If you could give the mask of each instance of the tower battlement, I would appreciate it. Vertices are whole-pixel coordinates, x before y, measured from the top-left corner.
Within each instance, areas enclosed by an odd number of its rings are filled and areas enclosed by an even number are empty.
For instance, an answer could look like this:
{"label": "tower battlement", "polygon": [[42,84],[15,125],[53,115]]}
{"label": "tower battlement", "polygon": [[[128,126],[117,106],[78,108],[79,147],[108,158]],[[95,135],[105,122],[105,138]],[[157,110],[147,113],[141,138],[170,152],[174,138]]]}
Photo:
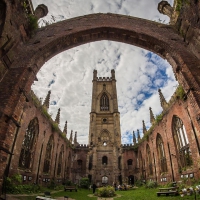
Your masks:
{"label": "tower battlement", "polygon": [[97,81],[112,81],[112,77],[97,77]]}

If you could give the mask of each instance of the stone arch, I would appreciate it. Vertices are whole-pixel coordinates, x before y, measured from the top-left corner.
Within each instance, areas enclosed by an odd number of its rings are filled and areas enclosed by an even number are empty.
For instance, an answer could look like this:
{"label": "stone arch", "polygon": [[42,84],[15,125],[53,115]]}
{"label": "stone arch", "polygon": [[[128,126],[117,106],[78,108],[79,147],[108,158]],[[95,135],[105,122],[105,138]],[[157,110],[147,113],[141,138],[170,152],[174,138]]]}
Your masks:
{"label": "stone arch", "polygon": [[[29,91],[37,73],[44,63],[54,56],[66,50],[86,43],[103,40],[109,40],[121,42],[140,47],[151,51],[168,60],[172,67],[176,77],[183,86],[186,91],[191,88],[194,90],[187,94],[192,99],[199,103],[193,105],[197,111],[199,109],[200,101],[200,94],[196,91],[200,91],[200,80],[197,74],[200,74],[200,68],[195,67],[200,65],[200,61],[193,55],[189,52],[182,39],[174,30],[171,26],[165,25],[150,21],[133,17],[114,14],[99,14],[92,14],[63,21],[38,29],[36,35],[25,44],[18,48],[16,59],[10,64],[10,68],[0,85],[0,95],[1,93],[1,88],[7,83],[8,91],[9,95],[3,98],[2,101],[8,102],[5,104],[11,104],[12,108],[9,110],[14,110],[16,104],[8,101],[9,97],[13,96],[13,102],[18,102],[19,97],[13,87],[17,87],[24,88],[25,91]],[[8,81],[12,76],[13,82]]]}
{"label": "stone arch", "polygon": [[[37,30],[37,32],[33,38],[29,39],[24,44],[19,33],[14,40],[18,41],[15,47],[11,48],[6,54],[6,56],[11,56],[13,62],[8,62],[8,70],[0,83],[0,117],[2,122],[0,131],[1,141],[9,149],[13,138],[7,133],[9,129],[14,129],[16,125],[14,122],[18,120],[20,110],[24,101],[28,98],[27,92],[28,93],[37,73],[44,63],[54,56],[66,50],[86,43],[103,40],[109,40],[121,42],[140,47],[151,51],[168,60],[172,67],[177,79],[183,86],[187,94],[196,115],[195,118],[199,114],[200,98],[200,79],[198,75],[200,72],[200,62],[188,49],[181,36],[178,35],[172,26],[162,24],[143,19],[133,17],[114,14],[93,14],[84,16],[59,22]],[[10,10],[5,19],[11,19],[12,13]],[[7,123],[5,119],[9,116],[11,123]],[[6,162],[4,162],[4,169]]]}

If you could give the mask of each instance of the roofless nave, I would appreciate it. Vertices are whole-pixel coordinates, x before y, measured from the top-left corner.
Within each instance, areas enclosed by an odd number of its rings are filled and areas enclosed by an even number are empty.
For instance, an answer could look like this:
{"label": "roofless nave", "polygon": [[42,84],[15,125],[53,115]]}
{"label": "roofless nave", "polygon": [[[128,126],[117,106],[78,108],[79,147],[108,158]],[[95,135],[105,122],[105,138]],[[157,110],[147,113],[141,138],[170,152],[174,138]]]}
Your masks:
{"label": "roofless nave", "polygon": [[[102,180],[110,182],[115,181],[129,181],[133,182],[137,179],[154,180],[161,183],[166,181],[179,180],[184,176],[199,178],[199,128],[200,110],[199,93],[200,89],[199,68],[200,64],[199,59],[200,44],[199,39],[199,1],[191,1],[190,4],[182,5],[179,13],[164,0],[159,5],[159,11],[169,15],[171,19],[171,25],[164,25],[146,20],[113,14],[94,14],[64,21],[36,30],[32,29],[26,16],[27,14],[33,14],[38,19],[47,13],[47,7],[43,5],[39,6],[34,12],[28,0],[26,10],[19,0],[11,1],[5,0],[1,2],[0,31],[1,36],[0,43],[0,67],[1,71],[0,94],[0,121],[1,125],[0,134],[1,160],[0,183],[2,187],[3,178],[19,172],[26,183],[35,182],[41,184],[47,184],[52,178],[56,179],[58,183],[67,180],[77,181],[80,177],[87,176],[101,185]],[[120,146],[119,114],[117,105],[116,88],[114,88],[114,70],[112,72],[110,81],[96,80],[97,86],[98,98],[93,102],[90,121],[89,146],[73,146],[66,140],[46,113],[30,95],[30,88],[39,70],[46,61],[55,55],[70,48],[86,43],[105,39],[123,42],[150,50],[167,59],[172,67],[179,84],[183,87],[185,94],[184,98],[178,97],[175,93],[170,102],[166,102],[162,96],[161,104],[163,108],[162,120],[157,124],[151,114],[152,128],[145,132],[145,139],[134,146]],[[111,164],[111,156],[115,158]]]}

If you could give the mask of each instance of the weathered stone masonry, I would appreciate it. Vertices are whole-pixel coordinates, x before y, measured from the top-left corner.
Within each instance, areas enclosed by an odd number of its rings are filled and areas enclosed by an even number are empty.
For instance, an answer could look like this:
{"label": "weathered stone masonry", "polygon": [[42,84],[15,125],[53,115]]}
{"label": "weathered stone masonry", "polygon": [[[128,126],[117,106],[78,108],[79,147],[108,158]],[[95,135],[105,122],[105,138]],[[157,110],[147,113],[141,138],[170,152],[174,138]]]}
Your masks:
{"label": "weathered stone masonry", "polygon": [[[199,141],[200,111],[200,66],[199,42],[200,24],[199,15],[200,5],[199,1],[193,0],[188,4],[183,5],[178,12],[178,16],[176,20],[170,19],[175,24],[166,25],[132,17],[113,14],[94,14],[63,21],[37,30],[32,30],[28,21],[28,14],[35,15],[31,5],[25,8],[20,0],[8,1],[10,0],[3,0],[0,4],[0,103],[0,145],[1,149],[0,159],[1,163],[0,172],[0,186],[2,186],[3,177],[5,174],[6,165],[10,162],[9,155],[14,152],[13,143],[17,144],[20,140],[16,135],[19,131],[22,135],[27,125],[22,120],[24,115],[34,108],[26,108],[25,104],[30,104],[30,100],[28,96],[32,84],[35,78],[37,73],[44,63],[52,57],[63,51],[85,43],[107,39],[135,45],[149,50],[168,60],[172,67],[175,75],[178,81],[183,87],[187,97],[187,103],[179,101],[169,110],[167,115],[164,115],[163,122],[156,127],[151,135],[153,140],[148,143],[151,153],[153,150],[152,158],[156,167],[153,171],[152,179],[160,180],[160,175],[156,155],[156,135],[158,132],[166,143],[164,143],[167,164],[171,159],[171,165],[167,166],[168,171],[166,175],[167,180],[171,178],[178,179],[176,157],[169,155],[174,154],[174,147],[170,146],[171,154],[169,154],[168,144],[173,144],[169,126],[170,128],[173,112],[182,119],[188,134],[188,138],[194,162],[193,169],[195,176],[199,177],[198,167],[199,151],[198,145]],[[143,142],[136,153],[132,152],[127,153],[127,158],[137,159],[136,171],[134,175],[138,176],[145,176],[145,171],[138,168],[142,162],[145,168],[145,152],[141,148],[145,149],[147,142]],[[36,14],[37,19],[43,16],[47,13],[47,7],[40,5]],[[34,176],[37,176],[36,162],[33,166]],[[69,165],[67,171],[67,176],[71,177],[71,170]],[[167,9],[171,10],[169,6],[161,10],[164,14]],[[44,123],[41,130],[48,129]],[[40,118],[39,112],[35,110],[34,113]],[[17,154],[14,154],[12,158],[17,160]],[[37,143],[37,148],[41,147],[42,143]],[[173,166],[174,172],[170,171],[170,166]],[[41,152],[37,151],[34,154],[38,156]],[[73,158],[72,151],[68,158]],[[42,139],[42,133],[38,137]],[[83,148],[83,152],[87,152],[87,150]],[[45,147],[46,139],[43,144]],[[40,161],[42,166],[43,159]],[[139,155],[139,159],[135,157]],[[177,15],[173,14],[172,17]]]}

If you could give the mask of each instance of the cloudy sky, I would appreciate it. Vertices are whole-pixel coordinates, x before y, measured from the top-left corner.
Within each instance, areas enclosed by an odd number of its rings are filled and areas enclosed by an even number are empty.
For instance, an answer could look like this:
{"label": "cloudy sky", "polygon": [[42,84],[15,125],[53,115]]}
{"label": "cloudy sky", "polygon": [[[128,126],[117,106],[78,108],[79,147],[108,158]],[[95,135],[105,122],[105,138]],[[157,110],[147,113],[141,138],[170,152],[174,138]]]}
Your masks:
{"label": "cloudy sky", "polygon": [[[155,116],[162,112],[158,94],[158,90],[160,87],[167,101],[170,99],[178,84],[175,80],[171,67],[167,61],[148,51],[131,45],[109,41],[100,41],[87,44],[71,49],[56,56],[47,62],[41,69],[37,75],[38,81],[33,83],[32,88],[38,97],[44,99],[50,89],[51,91],[51,96],[49,112],[54,120],[58,109],[61,108],[61,120],[60,127],[62,131],[66,120],[68,121],[68,133],[67,137],[69,138],[71,130],[77,131],[79,144],[88,144],[89,120],[89,115],[91,108],[92,84],[93,70],[97,69],[98,73],[98,77],[111,77],[110,69],[115,69],[117,83],[118,103],[121,116],[121,125],[122,143],[132,143],[132,132],[139,129],[142,137],[142,120],[144,120],[147,127],[150,127],[149,107],[151,107]],[[168,24],[169,19],[157,11],[158,0],[33,0],[34,7],[40,4],[44,4],[48,6],[49,12],[48,16],[43,19],[51,23],[62,20],[93,13],[112,13],[128,15],[147,19]],[[173,6],[173,0],[168,1]]]}

